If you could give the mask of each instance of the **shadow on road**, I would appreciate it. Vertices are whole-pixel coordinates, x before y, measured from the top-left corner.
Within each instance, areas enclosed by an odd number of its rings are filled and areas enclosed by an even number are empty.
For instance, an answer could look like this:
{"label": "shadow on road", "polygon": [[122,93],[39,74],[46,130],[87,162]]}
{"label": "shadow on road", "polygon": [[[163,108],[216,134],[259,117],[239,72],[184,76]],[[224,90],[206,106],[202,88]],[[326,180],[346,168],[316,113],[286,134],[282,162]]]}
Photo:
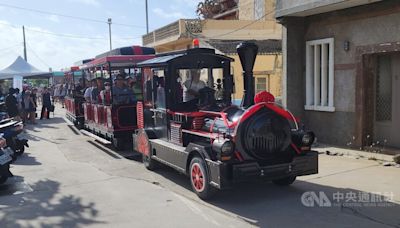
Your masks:
{"label": "shadow on road", "polygon": [[25,153],[18,157],[18,159],[12,164],[17,165],[40,165],[43,163],[38,162],[36,158],[29,153],[25,152]]}
{"label": "shadow on road", "polygon": [[[364,225],[366,227],[400,227],[400,204],[385,201],[386,193],[370,193],[348,188],[338,188],[297,180],[293,185],[285,187],[276,186],[270,182],[253,182],[237,184],[230,189],[219,191],[213,199],[205,203],[231,213],[253,225],[264,227],[287,227],[295,225],[298,227],[350,227],[359,226],[354,224]],[[163,167],[156,171],[160,175],[177,184],[191,191],[189,180],[186,176],[179,174],[172,169]],[[307,200],[314,200],[314,206],[305,206],[302,202],[302,195],[309,192],[314,192],[318,197],[321,192],[326,195],[331,205],[318,206],[316,199],[308,196]],[[358,203],[361,195],[363,195],[365,200],[372,203]],[[343,194],[343,198],[338,201],[333,195]],[[365,199],[366,195],[370,199]],[[355,197],[352,201],[351,196]],[[374,199],[377,203],[373,203]],[[381,200],[380,204],[377,200]]]}
{"label": "shadow on road", "polygon": [[92,224],[99,224],[104,222],[97,220],[98,212],[94,203],[83,203],[81,198],[70,195],[60,196],[59,193],[60,183],[50,180],[42,180],[30,186],[34,191],[29,193],[16,195],[9,197],[0,197],[0,204],[2,208],[0,211],[0,227],[75,227],[86,226]]}

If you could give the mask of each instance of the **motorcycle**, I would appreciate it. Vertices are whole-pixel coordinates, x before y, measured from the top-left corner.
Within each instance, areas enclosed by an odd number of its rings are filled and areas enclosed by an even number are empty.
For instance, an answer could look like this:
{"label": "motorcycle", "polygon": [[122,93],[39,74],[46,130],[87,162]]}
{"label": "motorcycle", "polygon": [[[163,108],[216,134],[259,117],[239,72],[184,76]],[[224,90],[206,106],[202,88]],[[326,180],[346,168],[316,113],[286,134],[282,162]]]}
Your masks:
{"label": "motorcycle", "polygon": [[6,182],[8,178],[13,176],[13,175],[10,171],[10,164],[11,164],[13,160],[12,156],[13,158],[14,153],[12,149],[8,147],[5,146],[7,146],[6,141],[6,139],[2,138],[2,136],[0,133],[0,184],[2,184]]}
{"label": "motorcycle", "polygon": [[20,121],[16,121],[13,119],[9,118],[0,121],[0,133],[3,133],[3,138],[6,139],[7,145],[15,152],[13,157],[14,161],[18,155],[19,156],[23,154],[25,150],[25,147],[29,147],[28,142],[28,140],[20,136],[20,132],[21,134],[23,130],[23,123]]}

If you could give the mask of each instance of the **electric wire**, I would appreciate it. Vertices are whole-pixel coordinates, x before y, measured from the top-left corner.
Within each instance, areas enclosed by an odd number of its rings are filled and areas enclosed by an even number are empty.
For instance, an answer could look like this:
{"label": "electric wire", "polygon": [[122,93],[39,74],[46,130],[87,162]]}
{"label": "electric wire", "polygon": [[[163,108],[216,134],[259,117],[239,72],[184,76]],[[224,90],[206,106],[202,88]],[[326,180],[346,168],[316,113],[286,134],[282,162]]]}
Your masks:
{"label": "electric wire", "polygon": [[[53,15],[61,17],[73,19],[77,20],[88,21],[96,23],[100,23],[107,24],[109,23],[106,21],[101,20],[97,19],[83,17],[70,15],[57,13],[53,12],[46,11],[37,9],[28,8],[14,5],[4,3],[0,3],[0,6],[10,8],[27,11],[33,12],[41,14],[49,15]],[[126,24],[122,23],[112,22],[113,25],[123,26],[128,27],[145,28],[145,26],[135,25]]]}
{"label": "electric wire", "polygon": [[33,53],[34,56],[43,64],[48,68],[50,68],[50,65],[41,58],[39,56],[31,46],[27,43],[26,44],[28,48],[29,48],[31,53]]}
{"label": "electric wire", "polygon": [[[56,33],[48,31],[39,30],[35,29],[25,26],[25,30],[27,30],[32,32],[50,35],[62,37],[67,38],[80,39],[99,40],[109,40],[109,38],[108,37],[92,36],[87,36],[71,34],[60,33]],[[131,40],[141,38],[141,36],[136,36],[134,37],[118,37],[112,39],[114,40]],[[0,24],[8,26],[19,29],[22,26],[12,25],[14,24],[0,22]]]}

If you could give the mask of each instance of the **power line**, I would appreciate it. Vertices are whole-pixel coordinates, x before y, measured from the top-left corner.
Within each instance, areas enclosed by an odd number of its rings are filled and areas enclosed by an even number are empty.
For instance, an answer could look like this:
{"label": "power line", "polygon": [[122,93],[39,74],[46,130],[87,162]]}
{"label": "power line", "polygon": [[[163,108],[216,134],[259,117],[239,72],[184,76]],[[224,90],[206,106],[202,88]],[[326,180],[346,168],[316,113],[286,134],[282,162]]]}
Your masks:
{"label": "power line", "polygon": [[6,48],[0,49],[0,53],[2,51],[10,50],[8,49],[13,49],[18,46],[21,46],[21,43],[17,44],[16,44],[12,46],[10,46]]}
{"label": "power line", "polygon": [[[107,24],[107,21],[105,21],[97,19],[83,17],[70,15],[57,13],[41,10],[29,8],[13,5],[2,3],[0,3],[0,6],[21,10],[33,12],[41,14],[49,15],[53,15],[62,17],[67,18],[78,20],[88,21],[92,22],[97,23]],[[145,26],[135,25],[126,24],[122,23],[112,23],[115,25],[123,26],[128,27],[145,28]]]}
{"label": "power line", "polygon": [[[32,32],[50,35],[62,37],[67,38],[81,39],[98,40],[108,40],[108,38],[106,37],[96,37],[86,36],[71,34],[57,33],[46,31],[34,29],[27,27],[25,27],[25,29]],[[138,37],[125,37],[115,38],[115,40],[128,40],[141,38],[141,36],[136,36]],[[1,24],[15,28],[20,29],[18,28],[22,26],[19,26],[7,23],[4,23],[0,22],[0,24]]]}
{"label": "power line", "polygon": [[38,54],[36,54],[36,53],[32,47],[28,44],[26,45],[28,46],[30,50],[39,61],[49,68],[50,68],[50,65],[46,63],[43,59],[40,58]]}

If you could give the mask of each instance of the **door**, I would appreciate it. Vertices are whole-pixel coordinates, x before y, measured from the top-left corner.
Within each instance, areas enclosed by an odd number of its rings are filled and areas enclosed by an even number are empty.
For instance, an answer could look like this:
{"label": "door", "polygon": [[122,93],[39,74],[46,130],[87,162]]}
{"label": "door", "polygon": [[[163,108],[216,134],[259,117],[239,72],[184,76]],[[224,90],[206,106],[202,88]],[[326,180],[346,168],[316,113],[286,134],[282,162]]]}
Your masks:
{"label": "door", "polygon": [[163,76],[153,77],[153,110],[152,110],[154,114],[153,118],[154,120],[154,127],[157,138],[167,140],[167,119],[166,104],[165,89],[164,76],[162,75]]}
{"label": "door", "polygon": [[375,99],[374,106],[375,104],[374,123],[374,138],[375,143],[381,146],[386,146],[400,148],[400,74],[400,54],[394,54],[392,55],[383,55],[378,57],[378,64],[377,75],[375,81]]}

